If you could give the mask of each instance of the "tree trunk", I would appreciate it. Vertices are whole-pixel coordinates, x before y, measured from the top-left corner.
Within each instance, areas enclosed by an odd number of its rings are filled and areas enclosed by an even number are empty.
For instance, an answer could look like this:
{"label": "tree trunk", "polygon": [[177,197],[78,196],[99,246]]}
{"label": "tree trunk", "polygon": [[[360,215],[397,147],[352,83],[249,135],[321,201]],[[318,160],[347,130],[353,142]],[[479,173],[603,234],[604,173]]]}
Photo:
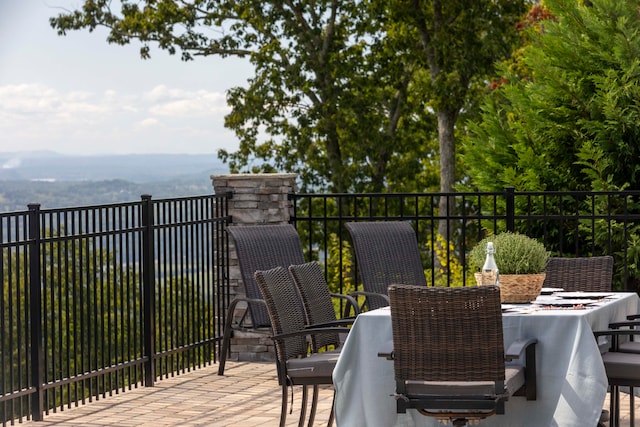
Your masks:
{"label": "tree trunk", "polygon": [[[438,133],[440,156],[440,193],[452,193],[455,180],[455,143],[454,130],[457,117],[458,111],[453,109],[444,109],[436,111],[438,126]],[[452,214],[455,208],[455,199],[452,197],[440,197],[439,202],[439,216],[448,216]],[[451,238],[452,224],[446,220],[440,220],[438,223],[438,234],[443,238],[445,242],[449,242]],[[434,267],[440,267],[438,258],[434,256]]]}

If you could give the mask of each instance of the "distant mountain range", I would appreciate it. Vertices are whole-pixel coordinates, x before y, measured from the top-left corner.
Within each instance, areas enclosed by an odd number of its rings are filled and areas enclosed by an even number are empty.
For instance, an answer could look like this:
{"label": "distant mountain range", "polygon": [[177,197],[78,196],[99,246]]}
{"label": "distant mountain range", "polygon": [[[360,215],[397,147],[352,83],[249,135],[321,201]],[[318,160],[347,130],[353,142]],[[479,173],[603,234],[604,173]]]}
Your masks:
{"label": "distant mountain range", "polygon": [[59,181],[96,181],[118,179],[137,183],[152,182],[192,177],[208,177],[212,174],[226,173],[229,169],[213,154],[200,154],[196,155],[176,154],[146,154],[95,156],[72,156],[43,151],[31,152],[0,153],[0,180]]}
{"label": "distant mountain range", "polygon": [[204,195],[213,193],[210,175],[228,173],[228,168],[214,155],[151,154],[100,156],[69,156],[48,152],[17,152],[13,153],[0,153],[0,212],[6,212],[26,210],[29,203],[38,203],[43,208],[73,207],[136,201],[143,194],[150,194],[154,199]]}

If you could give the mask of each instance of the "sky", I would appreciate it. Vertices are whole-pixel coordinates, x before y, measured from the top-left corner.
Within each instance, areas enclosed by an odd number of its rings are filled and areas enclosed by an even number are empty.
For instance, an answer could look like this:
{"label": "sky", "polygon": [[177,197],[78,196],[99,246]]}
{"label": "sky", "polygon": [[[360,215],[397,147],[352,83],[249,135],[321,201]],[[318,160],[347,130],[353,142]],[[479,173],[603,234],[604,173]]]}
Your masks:
{"label": "sky", "polygon": [[220,147],[234,152],[238,146],[235,135],[224,127],[224,117],[230,110],[226,104],[225,92],[232,87],[245,86],[253,71],[247,61],[234,58],[199,58],[186,62],[152,46],[151,59],[141,60],[139,53],[139,44],[123,46],[107,44],[105,29],[72,31],[60,37],[48,22],[49,18],[69,10],[81,8],[82,0],[0,0],[0,130],[0,152],[44,150],[65,154],[84,155],[159,153],[177,154],[215,154]]}

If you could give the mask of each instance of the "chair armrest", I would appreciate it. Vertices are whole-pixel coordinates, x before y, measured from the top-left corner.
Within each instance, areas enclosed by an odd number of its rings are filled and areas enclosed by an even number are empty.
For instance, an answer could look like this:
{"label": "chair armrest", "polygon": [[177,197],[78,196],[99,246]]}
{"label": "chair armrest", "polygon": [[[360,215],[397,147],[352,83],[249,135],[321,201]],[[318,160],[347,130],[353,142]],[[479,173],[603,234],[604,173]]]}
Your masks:
{"label": "chair armrest", "polygon": [[353,317],[348,318],[338,319],[334,321],[326,322],[315,324],[305,326],[305,330],[312,330],[320,328],[332,327],[352,325],[357,318]]}
{"label": "chair armrest", "polygon": [[520,359],[524,351],[528,350],[531,345],[535,345],[538,339],[533,338],[525,340],[518,340],[512,343],[509,347],[505,353],[505,361],[512,361],[518,359]]}
{"label": "chair armrest", "polygon": [[640,319],[640,314],[632,314],[634,315],[629,315],[627,316],[627,320],[631,320]]}
{"label": "chair armrest", "polygon": [[383,357],[387,359],[385,360],[394,360],[394,352],[392,351],[390,352],[380,352],[376,355],[379,357]]}
{"label": "chair armrest", "polygon": [[[640,329],[610,329],[606,330],[602,330],[593,332],[595,338],[597,339],[602,336],[608,336],[612,337],[609,351],[617,351],[619,347],[619,337],[623,336],[627,336],[632,337],[636,335],[640,335]],[[623,323],[622,321],[617,323]]]}
{"label": "chair armrest", "polygon": [[524,350],[525,354],[525,363],[524,367],[525,385],[513,395],[525,396],[527,400],[537,400],[537,373],[536,350],[537,339],[533,338],[523,340],[517,340],[511,344],[505,353],[505,361],[510,362],[516,359],[520,359]]}
{"label": "chair armrest", "polygon": [[265,300],[261,299],[255,299],[244,297],[236,297],[231,301],[230,305],[234,305],[234,306],[239,302],[243,301],[249,303],[256,303],[261,304],[266,306]]}
{"label": "chair armrest", "polygon": [[313,335],[321,333],[348,333],[351,329],[344,327],[322,327],[324,328],[307,329],[289,332],[281,334],[275,334],[270,337],[275,340],[291,337],[298,336],[304,336]]}
{"label": "chair armrest", "polygon": [[640,329],[607,329],[609,330],[594,331],[593,333],[595,337],[604,336],[613,336],[611,337],[627,336],[640,335]]}
{"label": "chair armrest", "polygon": [[[245,302],[248,304],[258,304],[262,305],[266,308],[266,302],[262,299],[255,299],[244,297],[235,297],[230,303],[227,309],[227,318],[225,324],[225,334],[230,334],[230,330],[233,318],[233,313],[237,304],[240,302]],[[244,318],[244,315],[240,322],[241,325]]]}
{"label": "chair armrest", "polygon": [[346,300],[345,315],[348,316],[350,312],[350,307],[352,307],[354,311],[354,315],[356,316],[360,313],[360,309],[355,298],[353,296],[349,295],[342,294],[336,293],[330,293],[330,296],[334,298],[342,299]]}
{"label": "chair armrest", "polygon": [[640,321],[624,321],[620,322],[616,322],[608,324],[609,329],[617,329],[623,327],[631,327],[640,326]]}
{"label": "chair armrest", "polygon": [[[383,294],[379,293],[363,291],[355,291],[350,294],[350,296],[354,297],[361,296],[369,297],[369,296],[382,298],[386,301],[387,305],[390,305],[390,301],[388,295]],[[365,303],[366,305],[366,300]]]}

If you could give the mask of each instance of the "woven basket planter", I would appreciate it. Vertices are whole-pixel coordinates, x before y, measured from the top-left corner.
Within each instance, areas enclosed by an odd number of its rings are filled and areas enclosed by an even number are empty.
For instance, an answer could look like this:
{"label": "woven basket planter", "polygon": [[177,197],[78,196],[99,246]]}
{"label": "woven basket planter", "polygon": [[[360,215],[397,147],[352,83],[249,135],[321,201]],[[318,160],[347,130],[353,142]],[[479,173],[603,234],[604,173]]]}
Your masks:
{"label": "woven basket planter", "polygon": [[[544,272],[537,274],[500,274],[499,278],[501,302],[506,303],[527,303],[536,299],[540,294],[546,275]],[[474,273],[478,286],[483,285],[481,273]]]}

